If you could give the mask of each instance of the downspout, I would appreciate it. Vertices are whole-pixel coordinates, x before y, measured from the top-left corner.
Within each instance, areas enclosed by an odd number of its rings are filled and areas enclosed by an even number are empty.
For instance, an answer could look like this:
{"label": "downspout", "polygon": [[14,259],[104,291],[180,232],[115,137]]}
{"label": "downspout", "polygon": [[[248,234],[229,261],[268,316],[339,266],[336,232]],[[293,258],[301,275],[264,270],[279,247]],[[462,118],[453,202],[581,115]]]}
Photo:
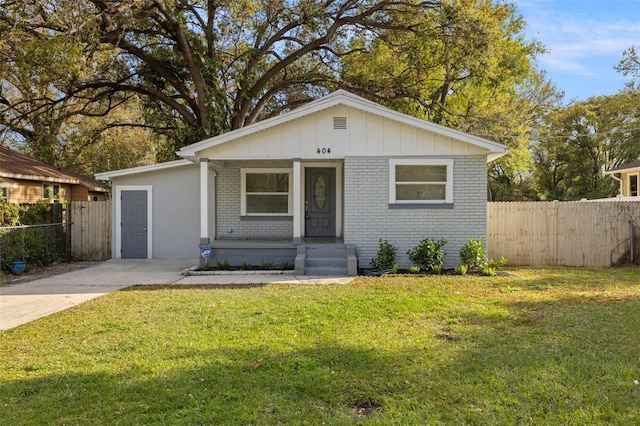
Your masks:
{"label": "downspout", "polygon": [[631,240],[630,264],[634,264],[634,248],[635,250],[634,243],[634,237],[635,239],[634,230],[634,222],[632,217],[629,221],[630,226]]}
{"label": "downspout", "polygon": [[619,181],[619,192],[618,196],[619,198],[623,196],[623,181],[622,179],[617,177],[614,173],[613,173],[609,175],[616,180]]}

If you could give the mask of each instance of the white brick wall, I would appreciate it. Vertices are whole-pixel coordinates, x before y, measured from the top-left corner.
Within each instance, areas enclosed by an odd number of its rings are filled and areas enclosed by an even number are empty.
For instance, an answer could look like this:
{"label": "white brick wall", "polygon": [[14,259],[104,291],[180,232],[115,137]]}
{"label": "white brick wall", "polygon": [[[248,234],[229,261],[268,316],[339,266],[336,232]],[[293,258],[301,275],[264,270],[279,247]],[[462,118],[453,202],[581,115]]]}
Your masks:
{"label": "white brick wall", "polygon": [[241,168],[293,168],[293,161],[239,161],[226,163],[224,168],[216,170],[217,174],[216,185],[216,239],[231,239],[238,240],[247,239],[284,240],[293,238],[293,226],[291,218],[282,218],[241,219]]}
{"label": "white brick wall", "polygon": [[[411,263],[406,254],[407,250],[416,246],[419,241],[426,238],[438,239],[444,236],[449,242],[443,247],[447,255],[444,262],[444,268],[452,268],[459,263],[459,250],[470,237],[486,239],[486,209],[487,187],[486,157],[482,156],[455,156],[454,161],[454,205],[452,209],[429,208],[389,209],[389,157],[349,157],[345,159],[344,172],[344,243],[356,245],[358,259],[360,267],[366,267],[377,252],[379,238],[385,239],[398,248],[396,260],[400,267],[408,267]],[[446,157],[421,157],[425,158],[448,158]]]}

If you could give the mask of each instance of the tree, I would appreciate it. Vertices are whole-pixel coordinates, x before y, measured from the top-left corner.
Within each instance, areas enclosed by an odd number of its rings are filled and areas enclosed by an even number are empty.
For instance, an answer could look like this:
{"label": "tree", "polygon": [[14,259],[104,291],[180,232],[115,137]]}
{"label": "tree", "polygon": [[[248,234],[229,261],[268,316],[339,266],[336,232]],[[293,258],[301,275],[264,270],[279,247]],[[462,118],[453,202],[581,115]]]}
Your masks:
{"label": "tree", "polygon": [[8,28],[24,28],[23,34],[36,38],[66,37],[68,41],[80,44],[85,56],[91,57],[105,50],[110,51],[109,66],[91,75],[82,75],[61,91],[65,94],[49,100],[56,104],[65,99],[80,99],[106,104],[136,95],[150,111],[149,116],[153,130],[171,137],[177,145],[182,145],[250,124],[259,119],[290,109],[325,91],[327,86],[336,81],[339,58],[354,52],[345,41],[355,34],[370,34],[377,29],[402,30],[407,26],[390,20],[390,14],[401,6],[419,13],[432,7],[436,0],[427,0],[416,3],[399,0],[374,1],[332,0],[303,0],[286,3],[276,0],[184,0],[180,1],[162,0],[30,0],[34,14],[24,14],[22,1],[5,0],[1,19]]}
{"label": "tree", "polygon": [[578,102],[553,112],[548,116],[545,124],[541,126],[534,148],[535,176],[538,188],[545,199],[574,200],[585,198],[599,198],[613,196],[618,188],[615,181],[603,174],[603,172],[640,157],[640,118],[637,92],[626,90],[615,95],[595,97],[583,102]]}
{"label": "tree", "polygon": [[491,164],[489,174],[492,198],[499,200],[537,198],[529,177],[530,171],[529,132],[559,101],[561,96],[535,67],[535,57],[544,50],[537,42],[526,41],[523,34],[524,22],[513,5],[481,0],[462,1],[444,1],[428,12],[418,15],[397,14],[391,16],[410,25],[410,30],[402,32],[382,31],[376,39],[364,36],[351,40],[352,47],[363,51],[362,55],[344,57],[341,74],[346,86],[364,96],[398,110],[463,131],[472,133],[506,144],[512,153]]}
{"label": "tree", "polygon": [[[77,15],[74,2],[59,1],[49,4],[42,2],[25,2],[19,11],[14,2],[3,2],[0,12],[0,26],[3,36],[0,46],[0,143],[11,145],[41,160],[87,174],[100,170],[98,163],[109,164],[115,162],[127,168],[154,161],[153,157],[140,151],[149,151],[153,146],[149,144],[150,135],[145,131],[139,103],[135,97],[125,96],[107,98],[88,91],[81,97],[70,96],[76,84],[98,73],[108,72],[112,68],[111,52],[107,50],[88,51],[86,43],[57,30],[62,26],[58,19],[70,19]],[[83,150],[92,151],[86,161],[81,161]],[[90,149],[98,140],[102,146],[101,150]],[[107,137],[115,132],[120,133],[117,139]],[[47,22],[41,18],[48,12],[51,16]],[[124,132],[122,126],[131,126],[135,128]],[[50,12],[43,11],[47,6],[51,8]],[[118,149],[112,149],[111,145],[119,145]],[[54,29],[45,32],[47,26]]]}
{"label": "tree", "polygon": [[640,56],[636,50],[635,46],[633,46],[623,52],[623,56],[619,64],[615,68],[619,72],[625,77],[630,76],[633,78],[640,78]]}

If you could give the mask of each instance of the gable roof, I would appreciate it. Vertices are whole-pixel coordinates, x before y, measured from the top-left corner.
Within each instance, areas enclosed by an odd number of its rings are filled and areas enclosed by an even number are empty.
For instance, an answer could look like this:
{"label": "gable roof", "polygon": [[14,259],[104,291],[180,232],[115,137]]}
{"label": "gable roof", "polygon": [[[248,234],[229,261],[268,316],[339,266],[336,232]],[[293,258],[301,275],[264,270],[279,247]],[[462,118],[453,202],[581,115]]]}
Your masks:
{"label": "gable roof", "polygon": [[636,169],[640,169],[640,160],[636,160],[622,165],[616,168],[606,171],[605,174],[610,174],[628,171],[635,171]]}
{"label": "gable roof", "polygon": [[216,146],[277,126],[326,109],[341,105],[357,109],[437,134],[455,139],[488,150],[488,161],[494,160],[508,153],[506,146],[492,141],[446,127],[398,112],[343,90],[338,90],[328,95],[279,116],[274,117],[190,145],[182,148],[177,154],[183,158],[196,159],[200,151]]}
{"label": "gable roof", "polygon": [[109,186],[77,173],[46,163],[0,145],[0,177],[8,180],[15,179],[72,184],[82,185],[91,191],[100,192],[110,192]]}

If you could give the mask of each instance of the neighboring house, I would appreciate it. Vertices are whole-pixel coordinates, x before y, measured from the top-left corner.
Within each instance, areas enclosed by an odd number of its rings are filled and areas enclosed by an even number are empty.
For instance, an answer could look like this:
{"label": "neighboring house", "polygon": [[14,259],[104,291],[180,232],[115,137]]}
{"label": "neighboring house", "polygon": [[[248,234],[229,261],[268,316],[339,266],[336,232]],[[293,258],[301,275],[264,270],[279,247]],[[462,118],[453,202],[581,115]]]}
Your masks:
{"label": "neighboring house", "polygon": [[471,238],[486,238],[487,162],[508,153],[506,146],[394,111],[344,91],[340,90],[287,113],[188,146],[177,152],[183,159],[167,163],[97,174],[96,179],[111,179],[114,192],[113,257],[172,258],[197,258],[201,252],[198,247],[212,247],[211,265],[226,259],[232,264],[295,263],[296,274],[356,274],[356,265],[366,268],[377,252],[380,239],[386,239],[398,248],[397,261],[401,268],[411,265],[405,252],[424,238],[447,237],[445,268],[458,264],[458,251]]}
{"label": "neighboring house", "polygon": [[633,200],[640,201],[640,193],[639,189],[640,177],[640,160],[637,160],[608,171],[604,173],[610,176],[618,181],[620,189],[618,197],[614,200]]}
{"label": "neighboring house", "polygon": [[107,185],[76,173],[40,161],[5,147],[0,146],[0,198],[15,204],[28,203],[33,203],[43,200],[53,203],[73,201],[95,201],[107,199],[110,189]]}

